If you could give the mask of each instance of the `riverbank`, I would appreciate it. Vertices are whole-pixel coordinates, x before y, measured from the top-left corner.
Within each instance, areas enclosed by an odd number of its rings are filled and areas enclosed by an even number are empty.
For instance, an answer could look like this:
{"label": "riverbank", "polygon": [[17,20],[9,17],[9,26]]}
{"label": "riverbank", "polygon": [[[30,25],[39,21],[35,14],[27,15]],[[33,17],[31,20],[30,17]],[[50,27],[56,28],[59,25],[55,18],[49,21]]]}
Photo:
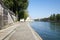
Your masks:
{"label": "riverbank", "polygon": [[0,40],[42,40],[42,38],[33,30],[29,24],[30,23],[24,22],[16,22],[18,23],[14,23],[14,25],[12,25],[5,29],[1,30],[0,31]]}
{"label": "riverbank", "polygon": [[42,39],[31,27],[28,23],[24,22],[22,23],[20,23],[20,27],[17,27],[15,30],[15,31],[9,39],[10,40],[42,40]]}
{"label": "riverbank", "polygon": [[33,30],[29,24],[30,23],[24,22],[16,22],[18,23],[14,23],[14,25],[12,25],[5,29],[1,30],[0,31],[0,40],[42,40],[42,38]]}
{"label": "riverbank", "polygon": [[39,33],[35,32],[34,28],[33,30],[32,28],[29,24],[28,22],[28,27],[29,27],[32,33],[35,37],[36,40],[38,39],[39,40],[44,40],[37,34]]}

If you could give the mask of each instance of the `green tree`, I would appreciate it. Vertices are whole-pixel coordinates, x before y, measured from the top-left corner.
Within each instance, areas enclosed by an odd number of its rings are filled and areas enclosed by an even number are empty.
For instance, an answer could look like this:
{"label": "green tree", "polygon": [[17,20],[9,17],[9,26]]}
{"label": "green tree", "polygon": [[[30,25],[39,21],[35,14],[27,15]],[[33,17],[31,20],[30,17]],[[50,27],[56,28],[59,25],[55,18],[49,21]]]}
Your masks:
{"label": "green tree", "polygon": [[53,14],[53,21],[57,20],[56,19],[55,14]]}
{"label": "green tree", "polygon": [[8,8],[15,13],[15,16],[18,12],[18,22],[21,17],[21,15],[24,15],[23,12],[24,14],[23,10],[27,10],[28,4],[28,0],[3,0],[3,2],[7,8]]}
{"label": "green tree", "polygon": [[56,21],[59,22],[60,22],[60,14],[57,14],[56,17]]}
{"label": "green tree", "polygon": [[12,9],[14,4],[13,1],[14,0],[3,0],[3,2],[7,8]]}
{"label": "green tree", "polygon": [[50,21],[52,21],[53,20],[53,16],[51,15],[50,17]]}
{"label": "green tree", "polygon": [[21,21],[19,20],[24,18],[24,11],[19,11],[18,17],[18,21]]}
{"label": "green tree", "polygon": [[49,19],[51,20],[49,21],[55,21],[56,17],[54,13],[53,15],[51,15]]}
{"label": "green tree", "polygon": [[24,19],[24,22],[26,20],[29,15],[28,16],[28,12],[23,10],[24,11],[20,11],[18,16],[18,18],[19,16],[18,21],[20,21],[20,19]]}
{"label": "green tree", "polygon": [[26,20],[29,15],[28,16],[28,11],[24,11],[24,22]]}

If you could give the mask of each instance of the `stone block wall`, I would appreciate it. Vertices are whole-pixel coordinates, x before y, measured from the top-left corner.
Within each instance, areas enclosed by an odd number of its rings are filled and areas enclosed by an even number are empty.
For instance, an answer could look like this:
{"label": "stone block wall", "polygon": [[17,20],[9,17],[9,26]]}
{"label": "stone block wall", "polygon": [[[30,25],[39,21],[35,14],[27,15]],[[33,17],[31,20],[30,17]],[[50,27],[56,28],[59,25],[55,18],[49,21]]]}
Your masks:
{"label": "stone block wall", "polygon": [[15,22],[17,18],[16,18],[14,13],[5,7],[3,3],[2,4],[0,0],[0,29],[4,28],[4,26],[9,24]]}

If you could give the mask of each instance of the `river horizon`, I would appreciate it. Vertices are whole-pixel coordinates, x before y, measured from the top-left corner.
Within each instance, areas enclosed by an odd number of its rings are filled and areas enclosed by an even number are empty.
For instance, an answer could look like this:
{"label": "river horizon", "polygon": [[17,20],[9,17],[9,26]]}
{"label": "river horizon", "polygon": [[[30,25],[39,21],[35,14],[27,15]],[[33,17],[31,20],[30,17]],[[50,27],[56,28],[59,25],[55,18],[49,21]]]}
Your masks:
{"label": "river horizon", "polygon": [[60,23],[47,22],[31,22],[30,24],[35,31],[40,35],[38,36],[41,36],[43,40],[60,40]]}

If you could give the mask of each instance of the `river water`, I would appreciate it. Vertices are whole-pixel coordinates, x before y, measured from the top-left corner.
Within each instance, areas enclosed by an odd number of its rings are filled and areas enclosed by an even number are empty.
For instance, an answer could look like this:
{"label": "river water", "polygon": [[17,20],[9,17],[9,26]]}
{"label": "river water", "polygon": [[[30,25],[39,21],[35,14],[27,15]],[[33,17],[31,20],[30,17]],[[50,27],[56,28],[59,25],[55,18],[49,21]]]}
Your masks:
{"label": "river water", "polygon": [[41,36],[43,40],[60,40],[60,23],[56,23],[48,22],[32,22],[30,23],[33,29]]}

